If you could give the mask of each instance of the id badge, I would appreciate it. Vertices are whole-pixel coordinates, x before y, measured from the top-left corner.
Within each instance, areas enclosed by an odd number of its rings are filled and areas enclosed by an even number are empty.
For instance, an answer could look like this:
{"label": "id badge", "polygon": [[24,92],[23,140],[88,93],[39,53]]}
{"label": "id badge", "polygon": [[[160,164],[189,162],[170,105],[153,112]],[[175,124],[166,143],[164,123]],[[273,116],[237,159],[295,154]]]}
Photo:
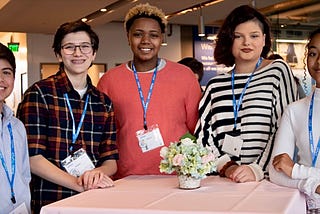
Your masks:
{"label": "id badge", "polygon": [[69,155],[68,157],[61,161],[62,166],[65,168],[68,173],[76,177],[77,177],[81,176],[84,172],[95,168],[92,162],[86,152],[83,148],[81,148],[72,155]]}
{"label": "id badge", "polygon": [[316,205],[316,201],[310,198],[309,198],[306,200],[308,209],[315,209],[316,208],[315,203]]}
{"label": "id badge", "polygon": [[147,130],[138,130],[136,133],[136,135],[138,139],[139,145],[142,151],[143,152],[147,152],[156,148],[160,147],[164,145],[164,142],[161,134],[158,125],[153,125]]}
{"label": "id badge", "polygon": [[25,204],[26,203],[23,203],[21,204],[12,211],[8,214],[29,214],[29,213]]}
{"label": "id badge", "polygon": [[229,154],[234,156],[239,157],[243,143],[243,140],[241,139],[241,135],[239,130],[235,130],[231,132],[225,134],[225,136],[222,147],[222,151],[223,151]]}

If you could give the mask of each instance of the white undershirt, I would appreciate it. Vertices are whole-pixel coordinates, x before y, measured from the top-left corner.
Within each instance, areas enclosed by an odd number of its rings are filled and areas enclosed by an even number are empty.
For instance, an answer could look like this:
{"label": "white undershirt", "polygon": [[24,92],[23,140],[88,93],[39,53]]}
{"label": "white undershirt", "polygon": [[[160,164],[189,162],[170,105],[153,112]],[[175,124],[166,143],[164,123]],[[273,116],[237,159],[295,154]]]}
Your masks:
{"label": "white undershirt", "polygon": [[79,94],[82,99],[87,90],[88,86],[85,87],[85,88],[78,90],[80,89],[75,89]]}

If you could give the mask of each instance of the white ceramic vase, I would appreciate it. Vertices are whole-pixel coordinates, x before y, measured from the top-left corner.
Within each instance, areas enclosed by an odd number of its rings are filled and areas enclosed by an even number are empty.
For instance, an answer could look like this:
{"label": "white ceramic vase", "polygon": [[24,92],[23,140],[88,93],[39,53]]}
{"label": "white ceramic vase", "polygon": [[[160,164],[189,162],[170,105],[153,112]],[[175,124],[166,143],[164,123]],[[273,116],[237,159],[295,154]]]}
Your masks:
{"label": "white ceramic vase", "polygon": [[193,177],[184,175],[178,175],[179,184],[179,188],[184,189],[195,189],[200,187],[201,179],[197,179]]}

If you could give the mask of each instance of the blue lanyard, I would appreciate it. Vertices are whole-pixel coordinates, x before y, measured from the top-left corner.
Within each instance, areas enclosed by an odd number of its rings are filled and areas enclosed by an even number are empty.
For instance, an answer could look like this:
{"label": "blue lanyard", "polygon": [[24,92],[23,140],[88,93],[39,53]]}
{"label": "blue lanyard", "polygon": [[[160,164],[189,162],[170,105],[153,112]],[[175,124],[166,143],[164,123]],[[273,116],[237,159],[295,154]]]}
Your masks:
{"label": "blue lanyard", "polygon": [[[68,108],[69,109],[73,124],[72,131],[72,144],[74,144],[80,132],[81,127],[87,110],[88,101],[89,99],[89,95],[86,96],[86,100],[85,104],[84,109],[81,116],[77,129],[76,131],[75,126],[75,121],[71,105],[67,94],[65,92],[64,96],[67,102]],[[70,150],[71,153],[73,149],[73,148],[71,145]]]}
{"label": "blue lanyard", "polygon": [[157,62],[156,67],[153,73],[152,79],[149,90],[148,95],[146,100],[145,102],[141,86],[136,69],[133,62],[132,63],[132,67],[134,74],[135,80],[137,85],[140,98],[143,109],[143,115],[144,129],[147,130],[147,125],[146,116],[148,107],[150,100],[154,85],[158,69],[158,59]]}
{"label": "blue lanyard", "polygon": [[245,92],[253,76],[253,74],[260,65],[261,65],[262,61],[262,57],[261,56],[256,64],[254,71],[252,72],[247,81],[245,87],[244,87],[238,101],[238,103],[235,98],[234,87],[234,82],[235,76],[234,78],[235,73],[235,69],[232,70],[232,77],[231,82],[232,86],[233,102],[234,120],[234,130],[236,130],[237,124],[236,122],[237,120],[239,110],[242,103]]}
{"label": "blue lanyard", "polygon": [[309,140],[311,152],[312,158],[312,167],[316,167],[315,166],[319,152],[320,148],[320,139],[319,137],[317,147],[315,152],[314,149],[313,137],[312,124],[313,111],[314,95],[315,92],[314,92],[311,99],[310,103],[309,112],[308,124],[309,136]]}
{"label": "blue lanyard", "polygon": [[3,155],[1,151],[0,152],[0,156],[1,162],[6,174],[7,179],[9,182],[11,190],[11,200],[14,205],[16,203],[14,189],[14,183],[16,167],[15,158],[14,141],[11,124],[10,122],[7,126],[10,135],[11,147],[11,170],[12,170],[11,174],[11,178],[10,178],[8,169]]}

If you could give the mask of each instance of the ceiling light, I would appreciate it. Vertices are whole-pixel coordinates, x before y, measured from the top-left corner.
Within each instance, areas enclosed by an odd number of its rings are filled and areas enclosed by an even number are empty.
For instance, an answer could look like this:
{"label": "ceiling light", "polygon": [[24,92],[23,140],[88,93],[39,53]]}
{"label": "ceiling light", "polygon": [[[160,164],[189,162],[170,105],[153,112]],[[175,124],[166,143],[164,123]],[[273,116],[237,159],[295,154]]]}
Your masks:
{"label": "ceiling light", "polygon": [[167,35],[165,32],[163,35],[163,39],[161,45],[162,46],[167,46],[168,45],[167,40]]}
{"label": "ceiling light", "polygon": [[80,19],[84,22],[90,22],[103,15],[109,14],[118,9],[125,6],[129,6],[129,4],[130,4],[137,1],[138,0],[121,0],[117,1],[114,1],[114,3],[112,3],[92,13],[85,16],[87,17]]}
{"label": "ceiling light", "polygon": [[200,5],[200,13],[198,27],[198,36],[201,37],[205,36],[205,30],[204,21],[202,13],[202,9]]}
{"label": "ceiling light", "polygon": [[217,38],[217,34],[208,34],[207,37],[208,40],[215,41]]}
{"label": "ceiling light", "polygon": [[218,3],[225,1],[223,0],[210,0],[208,1],[200,3],[202,4],[197,4],[192,6],[170,14],[166,15],[167,19],[171,18],[175,16],[183,15],[187,13],[196,11],[200,9],[202,8],[200,7],[206,7],[211,6]]}
{"label": "ceiling light", "polygon": [[276,42],[281,43],[298,43],[307,44],[308,42],[308,40],[301,40],[287,39],[276,39]]}
{"label": "ceiling light", "polygon": [[1,9],[5,6],[11,1],[9,0],[1,0],[0,3],[0,9]]}

